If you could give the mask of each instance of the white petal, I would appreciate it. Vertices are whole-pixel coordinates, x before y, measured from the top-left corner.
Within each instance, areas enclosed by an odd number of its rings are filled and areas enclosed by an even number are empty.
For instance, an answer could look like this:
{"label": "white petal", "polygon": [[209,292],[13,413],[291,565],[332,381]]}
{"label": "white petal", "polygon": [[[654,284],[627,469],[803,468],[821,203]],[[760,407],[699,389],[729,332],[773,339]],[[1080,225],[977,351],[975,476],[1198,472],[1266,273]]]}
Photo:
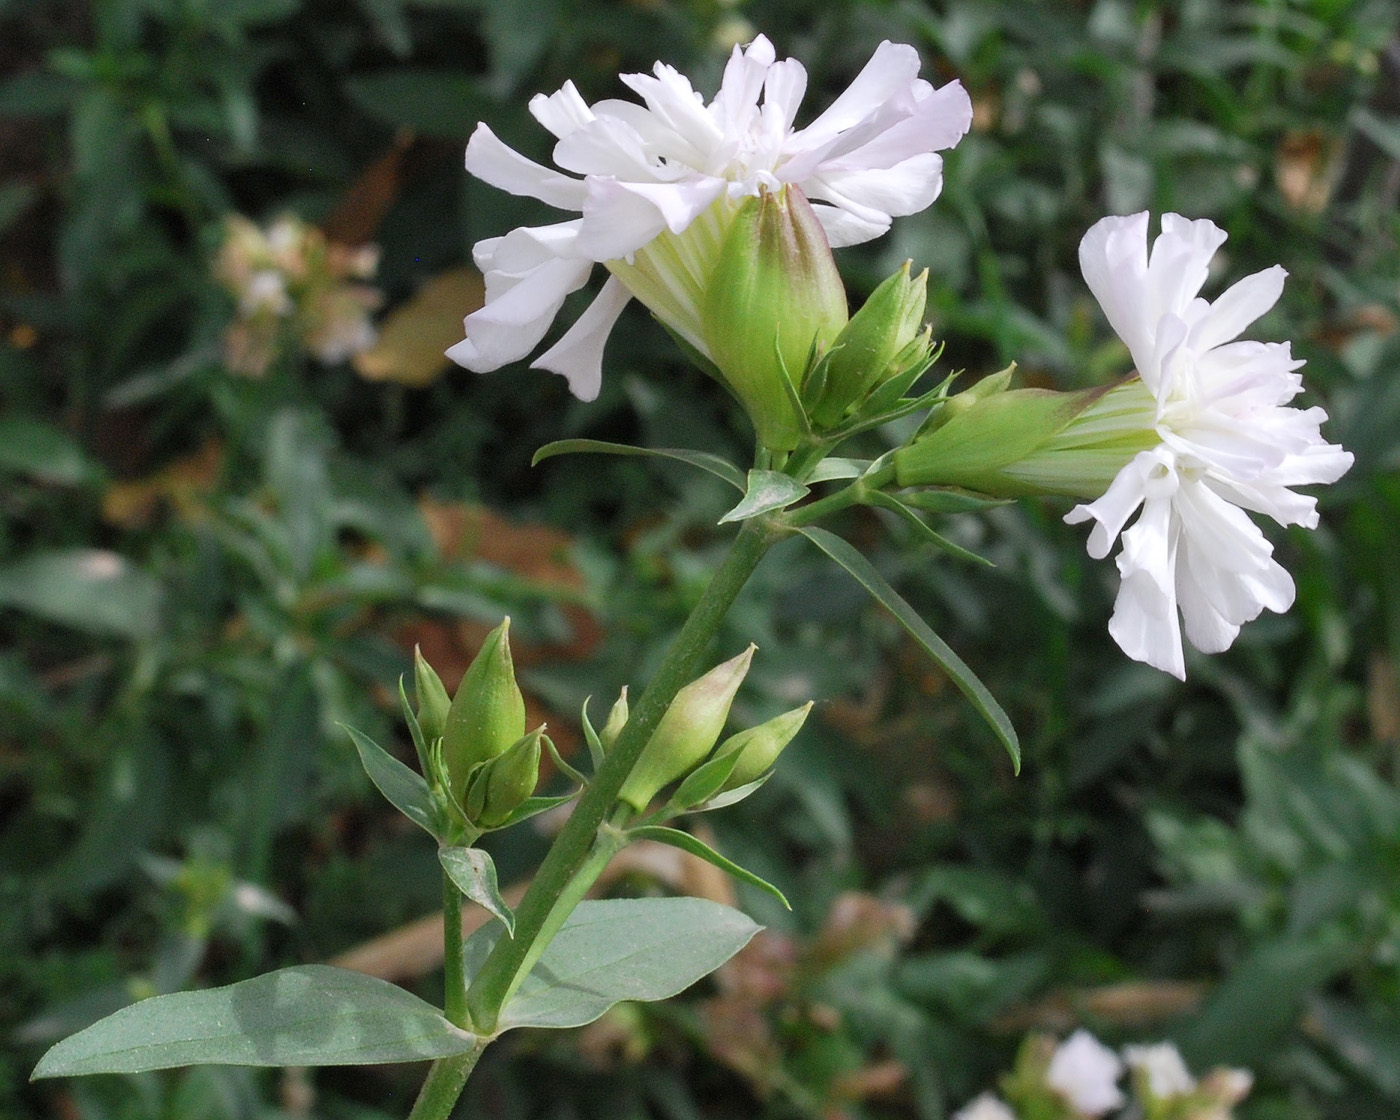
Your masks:
{"label": "white petal", "polygon": [[594,114],[577,90],[572,81],[568,80],[556,93],[549,95],[538,94],[532,97],[528,105],[529,111],[542,126],[560,139],[594,119]]}
{"label": "white petal", "polygon": [[842,208],[814,201],[813,209],[833,249],[862,243],[883,235],[890,228],[891,220],[888,215],[866,212],[861,216]]}
{"label": "white petal", "polygon": [[664,125],[683,136],[703,152],[709,152],[724,139],[723,131],[707,111],[702,100],[686,77],[667,65],[658,62],[654,68],[654,76],[639,74],[621,75],[621,81],[641,96],[647,107]]}
{"label": "white petal", "polygon": [[1102,218],[1087,231],[1079,245],[1079,259],[1082,273],[1091,291],[1101,306],[1112,328],[1127,345],[1140,371],[1151,362],[1156,324],[1146,305],[1147,243],[1148,213],[1144,211],[1130,216]]}
{"label": "white petal", "polygon": [[863,120],[901,92],[908,93],[910,85],[916,80],[920,64],[918,53],[912,46],[895,44],[887,40],[881,43],[872,57],[846,90],[821,114],[804,129],[794,134],[790,150],[804,150],[817,146]]}
{"label": "white petal", "polygon": [[1194,325],[1191,340],[1193,347],[1200,351],[1206,351],[1236,338],[1245,329],[1273,307],[1281,295],[1287,273],[1281,266],[1276,265],[1239,280],[1212,303],[1206,316]]}
{"label": "white petal", "polygon": [[786,59],[775,63],[769,68],[764,80],[763,107],[762,114],[765,120],[765,127],[783,137],[791,128],[806,90],[808,79],[807,72],[799,61],[792,59]]}
{"label": "white petal", "polygon": [[1140,572],[1124,574],[1109,625],[1109,633],[1127,656],[1185,680],[1184,660],[1177,607],[1173,597],[1165,594],[1147,574]]}
{"label": "white petal", "polygon": [[624,257],[642,247],[664,229],[680,234],[726,190],[725,180],[706,178],[689,181],[667,184],[590,180],[590,198],[584,208],[585,221],[577,243],[578,250],[600,261]]}
{"label": "white petal", "polygon": [[581,400],[590,401],[597,397],[601,385],[603,352],[609,334],[631,296],[616,277],[610,276],[596,298],[559,341],[531,364],[532,368],[543,369],[566,376],[571,392]]}
{"label": "white petal", "polygon": [[485,372],[525,357],[542,339],[567,295],[585,284],[593,263],[585,260],[554,259],[541,264],[522,282],[515,285],[498,298],[489,297],[486,305],[466,317],[464,325],[470,348],[453,347],[448,353],[454,360],[477,372]]}
{"label": "white petal", "polygon": [[569,133],[554,147],[553,158],[559,166],[586,176],[615,176],[625,178],[656,179],[661,170],[651,162],[640,134],[629,124],[612,115],[602,115]]}
{"label": "white petal", "polygon": [[1148,306],[1154,314],[1159,316],[1170,312],[1186,317],[1189,308],[1208,278],[1210,262],[1215,252],[1226,239],[1226,233],[1208,219],[1190,220],[1169,212],[1162,217],[1162,232],[1154,241],[1149,259],[1147,279]]}
{"label": "white petal", "polygon": [[757,110],[758,99],[769,70],[775,64],[775,52],[771,42],[760,34],[745,51],[735,46],[725,68],[721,86],[710,107],[711,116],[717,120],[725,135],[730,136],[747,129]]}
{"label": "white petal", "polygon": [[1154,452],[1141,452],[1120,470],[1106,492],[1094,502],[1076,506],[1064,517],[1066,523],[1075,524],[1094,518],[1098,523],[1091,532],[1087,547],[1088,554],[1095,559],[1102,559],[1108,554],[1128,520],[1143,502],[1145,497],[1145,480],[1151,472],[1157,469],[1161,461]]}
{"label": "white petal", "polygon": [[466,150],[466,169],[484,182],[513,194],[534,198],[561,209],[581,210],[586,193],[586,184],[532,161],[516,152],[497,138],[487,125],[480,123],[472,134]]}
{"label": "white petal", "polygon": [[942,188],[942,157],[935,153],[925,153],[908,159],[892,167],[865,171],[821,171],[808,191],[809,197],[826,199],[845,209],[855,209],[852,204],[887,215],[900,216],[916,213],[926,208],[936,199]]}
{"label": "white petal", "polygon": [[970,99],[960,82],[955,81],[935,90],[920,81],[917,85],[923,96],[917,93],[911,114],[891,124],[875,137],[841,157],[841,165],[862,168],[890,168],[915,155],[951,148],[971,129],[972,107]]}

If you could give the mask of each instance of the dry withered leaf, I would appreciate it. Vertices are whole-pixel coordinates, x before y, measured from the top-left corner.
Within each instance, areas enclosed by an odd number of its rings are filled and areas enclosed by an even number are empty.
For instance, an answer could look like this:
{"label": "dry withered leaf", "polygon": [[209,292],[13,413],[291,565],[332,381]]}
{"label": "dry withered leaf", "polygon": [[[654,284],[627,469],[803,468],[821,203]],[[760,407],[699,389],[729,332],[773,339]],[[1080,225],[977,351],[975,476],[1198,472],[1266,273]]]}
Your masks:
{"label": "dry withered leaf", "polygon": [[1315,130],[1289,132],[1284,135],[1275,156],[1274,174],[1276,184],[1285,201],[1295,210],[1315,214],[1326,208],[1339,175],[1340,167],[1340,143]]}
{"label": "dry withered leaf", "polygon": [[223,445],[216,439],[210,439],[192,455],[176,460],[143,479],[115,482],[109,486],[103,497],[103,519],[110,525],[128,529],[140,528],[150,523],[162,506],[168,505],[183,519],[189,520],[197,516],[202,500],[216,485],[223,464]]}
{"label": "dry withered leaf", "polygon": [[379,335],[375,345],[353,356],[352,364],[359,374],[369,380],[390,381],[411,387],[430,385],[450,364],[443,351],[462,339],[462,321],[464,316],[480,307],[484,300],[484,282],[479,272],[467,266],[437,274],[424,283],[412,298],[389,313],[379,325]]}

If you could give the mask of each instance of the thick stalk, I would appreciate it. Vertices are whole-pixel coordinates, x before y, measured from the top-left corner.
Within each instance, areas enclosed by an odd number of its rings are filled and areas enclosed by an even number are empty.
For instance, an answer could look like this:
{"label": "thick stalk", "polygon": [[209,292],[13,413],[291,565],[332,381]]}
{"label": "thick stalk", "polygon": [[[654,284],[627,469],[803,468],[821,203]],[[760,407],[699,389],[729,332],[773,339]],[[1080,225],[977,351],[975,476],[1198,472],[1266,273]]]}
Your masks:
{"label": "thick stalk", "polygon": [[443,880],[444,931],[444,980],[445,984],[444,1015],[454,1025],[470,1030],[471,1026],[466,1004],[466,985],[462,948],[462,915],[463,895],[444,871]]}
{"label": "thick stalk", "polygon": [[625,726],[550,849],[516,913],[515,936],[499,940],[467,992],[468,1011],[476,1030],[487,1036],[494,1031],[502,1006],[528,962],[538,955],[537,943],[547,936],[556,905],[593,850],[598,831],[659,720],[680,688],[694,678],[698,663],[737,596],[777,536],[768,518],[760,517],[746,522],[631,713]]}
{"label": "thick stalk", "polygon": [[484,1039],[477,1047],[463,1054],[437,1060],[433,1064],[415,1103],[408,1120],[447,1120],[459,1098],[469,1076],[485,1048]]}

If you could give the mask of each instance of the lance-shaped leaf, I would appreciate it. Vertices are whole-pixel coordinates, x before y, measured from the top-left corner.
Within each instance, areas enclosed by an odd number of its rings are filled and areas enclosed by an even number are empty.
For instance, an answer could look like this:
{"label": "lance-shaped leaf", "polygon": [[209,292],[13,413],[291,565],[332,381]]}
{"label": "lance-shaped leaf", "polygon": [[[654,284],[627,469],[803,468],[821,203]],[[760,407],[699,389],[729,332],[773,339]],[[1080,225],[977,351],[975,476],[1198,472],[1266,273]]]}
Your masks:
{"label": "lance-shaped leaf", "polygon": [[779,889],[759,876],[725,857],[691,834],[669,827],[650,825],[629,829],[629,836],[639,839],[649,839],[672,846],[702,859],[741,881],[761,889],[772,895],[786,908],[791,910],[791,905]]}
{"label": "lance-shaped leaf", "polygon": [[871,460],[865,460],[835,457],[829,457],[822,460],[812,471],[806,480],[810,483],[857,478],[869,468]]}
{"label": "lance-shaped leaf", "polygon": [[190,1065],[308,1066],[389,1063],[446,1057],[472,1050],[480,1040],[450,1023],[436,1008],[386,981],[356,972],[318,964],[280,970],[226,987],[152,997],[121,1010],[55,1045],[40,1059],[33,1078],[102,1073],[128,1073]]}
{"label": "lance-shaped leaf", "polygon": [[444,847],[439,850],[439,859],[446,873],[463,895],[477,903],[501,921],[510,937],[514,937],[514,915],[500,894],[496,870],[490,855],[481,849],[465,847]]}
{"label": "lance-shaped leaf", "polygon": [[732,509],[718,520],[720,524],[746,520],[764,513],[785,508],[810,493],[810,488],[787,475],[774,471],[753,469],[748,472],[747,487],[744,498]]}
{"label": "lance-shaped leaf", "polygon": [[549,443],[537,451],[532,460],[532,466],[555,456],[573,453],[607,454],[623,456],[641,456],[667,458],[699,468],[731,484],[742,493],[746,490],[744,477],[738,468],[721,457],[708,453],[684,449],[652,448],[586,439],[567,439]]}
{"label": "lance-shaped leaf", "polygon": [[891,612],[907,631],[944,671],[982,715],[1007,749],[1017,773],[1020,767],[1020,748],[1014,726],[996,700],[972,671],[880,574],[858,550],[829,531],[809,526],[798,530],[854,578],[882,605]]}
{"label": "lance-shaped leaf", "polygon": [[957,558],[986,566],[995,566],[991,560],[960,546],[938,533],[929,526],[911,509],[898,498],[883,491],[872,491],[865,496],[869,504],[892,511],[913,528],[919,537]]}
{"label": "lance-shaped leaf", "polygon": [[[717,968],[747,944],[760,927],[740,911],[707,900],[695,898],[650,898],[582,902],[571,914],[501,1013],[498,1030],[520,1027],[571,1028],[593,1022],[616,1003],[626,1000],[650,1001],[670,998]],[[465,974],[474,977],[501,934],[493,924],[476,932],[464,946]]]}
{"label": "lance-shaped leaf", "polygon": [[366,773],[384,796],[409,819],[440,840],[445,831],[444,822],[431,790],[424,778],[390,755],[369,738],[356,730],[345,726],[353,740]]}

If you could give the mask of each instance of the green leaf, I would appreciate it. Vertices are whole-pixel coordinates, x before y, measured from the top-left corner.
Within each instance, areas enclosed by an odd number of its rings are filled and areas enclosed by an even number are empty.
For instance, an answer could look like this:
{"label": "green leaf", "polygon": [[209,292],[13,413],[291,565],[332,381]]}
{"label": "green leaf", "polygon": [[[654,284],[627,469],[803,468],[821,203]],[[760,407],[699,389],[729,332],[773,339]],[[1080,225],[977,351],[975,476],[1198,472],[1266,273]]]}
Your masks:
{"label": "green leaf", "polygon": [[996,499],[962,491],[947,489],[922,489],[902,491],[898,498],[905,504],[929,512],[943,514],[952,514],[975,512],[1010,504],[1011,499]]}
{"label": "green leaf", "polygon": [[371,780],[389,802],[409,819],[440,840],[444,831],[440,813],[432,792],[424,778],[391,756],[372,740],[353,728],[341,724],[350,735],[357,749],[362,765]]}
{"label": "green leaf", "polygon": [[32,1078],[103,1073],[127,1073],[199,1064],[266,1066],[348,1065],[413,1061],[462,1054],[476,1047],[478,1038],[450,1024],[437,1009],[400,988],[371,976],[327,966],[310,965],[283,969],[226,987],[154,997],[123,1009],[53,1046],[37,1065]]}
{"label": "green leaf", "polygon": [[756,792],[772,778],[775,771],[772,770],[751,782],[724,792],[699,805],[695,806],[686,811],[693,814],[717,810],[742,801]]}
{"label": "green leaf", "polygon": [[753,469],[748,472],[745,494],[742,500],[719,520],[719,524],[746,520],[764,513],[785,508],[810,493],[810,488],[787,475],[774,471]]}
{"label": "green leaf", "polygon": [[[717,968],[747,944],[760,927],[747,916],[729,907],[698,898],[650,898],[582,902],[572,913],[503,1010],[499,1024],[500,1031],[519,1027],[570,1028],[592,1023],[616,1003],[626,1000],[652,1001],[670,998]],[[501,935],[495,926],[486,926],[471,937],[463,948],[466,975],[474,976]]]}
{"label": "green leaf", "polygon": [[150,636],[158,627],[162,595],[160,583],[149,573],[132,565],[120,553],[99,549],[71,549],[34,552],[0,568],[0,605],[16,608],[94,634],[139,638]]}
{"label": "green leaf", "polygon": [[995,566],[991,560],[964,548],[942,536],[925,523],[916,513],[897,498],[882,491],[871,491],[866,496],[866,500],[869,504],[894,512],[913,528],[918,536],[954,557],[981,565],[991,567]]}
{"label": "green leaf", "polygon": [[772,895],[786,908],[791,910],[791,905],[779,889],[759,876],[728,859],[691,834],[677,829],[653,825],[646,825],[627,830],[629,836],[638,839],[649,839],[672,846],[703,859],[740,881],[762,889]]}
{"label": "green leaf", "polygon": [[829,457],[821,461],[813,470],[806,480],[810,483],[857,478],[870,466],[871,461],[836,457]]}
{"label": "green leaf", "polygon": [[595,773],[602,764],[605,758],[605,752],[598,734],[592,725],[588,715],[588,704],[590,697],[585,699],[581,713],[581,723],[593,768]]}
{"label": "green leaf", "polygon": [[0,418],[0,469],[9,470],[48,482],[73,485],[95,478],[98,472],[75,439],[65,431],[32,417],[14,415]]}
{"label": "green leaf", "polygon": [[728,482],[742,493],[747,491],[745,478],[735,466],[719,456],[708,453],[683,449],[651,448],[586,439],[568,439],[549,443],[537,451],[532,460],[532,466],[558,455],[576,453],[610,454],[622,456],[646,456],[666,458],[686,463],[699,468]]}
{"label": "green leaf", "polygon": [[829,557],[842,567],[882,605],[886,607],[953,681],[989,724],[1007,749],[1017,773],[1020,768],[1020,748],[1015,730],[1005,712],[975,674],[888,583],[860,552],[845,541],[826,530],[809,526],[798,530]]}
{"label": "green leaf", "polygon": [[466,847],[447,847],[439,849],[439,859],[447,875],[465,896],[483,907],[503,924],[509,936],[514,935],[514,915],[499,893],[497,874],[491,856],[481,849]]}

